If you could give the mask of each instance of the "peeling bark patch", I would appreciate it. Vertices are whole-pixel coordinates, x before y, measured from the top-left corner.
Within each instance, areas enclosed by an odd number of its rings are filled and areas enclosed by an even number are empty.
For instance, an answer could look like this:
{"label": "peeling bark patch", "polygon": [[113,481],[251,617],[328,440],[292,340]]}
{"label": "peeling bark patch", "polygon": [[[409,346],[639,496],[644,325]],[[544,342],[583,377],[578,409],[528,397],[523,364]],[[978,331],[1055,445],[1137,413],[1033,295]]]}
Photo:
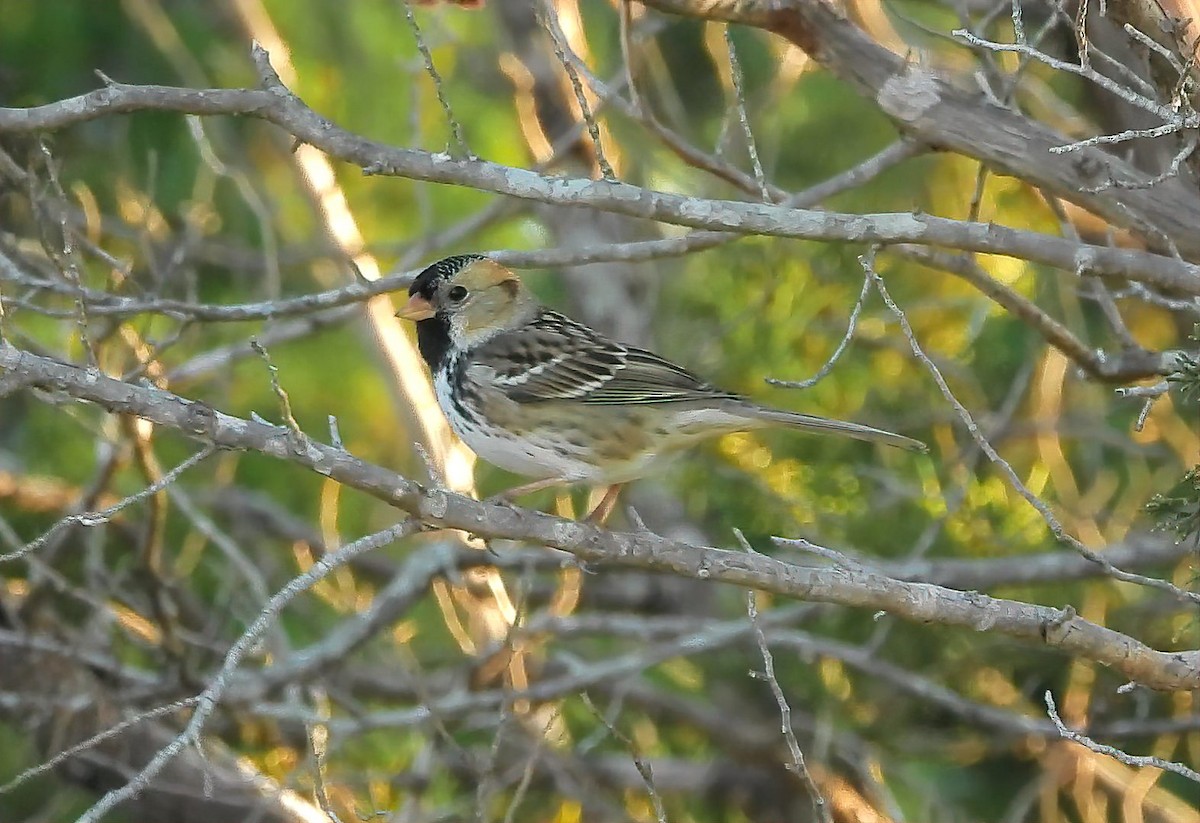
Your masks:
{"label": "peeling bark patch", "polygon": [[1074,268],[1076,276],[1081,276],[1095,268],[1095,256],[1088,247],[1080,246],[1074,256]]}
{"label": "peeling bark patch", "polygon": [[903,74],[894,75],[885,82],[876,97],[876,102],[886,114],[904,122],[914,122],[940,102],[940,94],[937,79],[930,73],[913,66],[908,66]]}

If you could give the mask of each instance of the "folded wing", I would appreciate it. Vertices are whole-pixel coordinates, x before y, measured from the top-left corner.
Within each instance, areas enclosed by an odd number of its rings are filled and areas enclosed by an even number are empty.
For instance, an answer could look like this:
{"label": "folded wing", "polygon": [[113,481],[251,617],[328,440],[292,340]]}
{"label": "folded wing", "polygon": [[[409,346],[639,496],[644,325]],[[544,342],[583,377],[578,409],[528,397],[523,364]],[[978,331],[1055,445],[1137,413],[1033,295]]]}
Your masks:
{"label": "folded wing", "polygon": [[559,400],[569,400],[598,405],[617,405],[678,402],[711,399],[739,399],[735,395],[712,386],[685,369],[651,352],[614,342],[579,323],[550,310],[544,310],[528,325],[517,331],[504,333],[489,340],[472,354],[472,364],[488,370],[492,385],[516,402],[531,403]]}

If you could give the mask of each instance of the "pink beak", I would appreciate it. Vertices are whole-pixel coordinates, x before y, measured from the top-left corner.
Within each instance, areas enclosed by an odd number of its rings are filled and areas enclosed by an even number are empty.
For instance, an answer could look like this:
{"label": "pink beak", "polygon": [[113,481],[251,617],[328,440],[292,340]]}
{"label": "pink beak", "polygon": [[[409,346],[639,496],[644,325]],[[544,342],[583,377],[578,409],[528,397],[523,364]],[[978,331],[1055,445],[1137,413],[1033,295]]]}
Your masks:
{"label": "pink beak", "polygon": [[433,317],[436,312],[429,300],[417,294],[413,294],[405,304],[395,315],[400,318],[415,321],[419,321]]}

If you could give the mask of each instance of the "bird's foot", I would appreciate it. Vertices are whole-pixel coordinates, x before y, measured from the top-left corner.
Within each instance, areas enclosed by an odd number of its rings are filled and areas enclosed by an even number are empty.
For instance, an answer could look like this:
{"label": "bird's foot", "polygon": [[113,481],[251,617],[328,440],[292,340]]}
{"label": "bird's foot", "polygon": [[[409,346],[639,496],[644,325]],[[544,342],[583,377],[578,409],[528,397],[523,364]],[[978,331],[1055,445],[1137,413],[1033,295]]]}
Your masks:
{"label": "bird's foot", "polygon": [[604,525],[614,509],[623,484],[613,484],[607,488],[601,500],[593,510],[584,518],[583,522],[600,526]]}

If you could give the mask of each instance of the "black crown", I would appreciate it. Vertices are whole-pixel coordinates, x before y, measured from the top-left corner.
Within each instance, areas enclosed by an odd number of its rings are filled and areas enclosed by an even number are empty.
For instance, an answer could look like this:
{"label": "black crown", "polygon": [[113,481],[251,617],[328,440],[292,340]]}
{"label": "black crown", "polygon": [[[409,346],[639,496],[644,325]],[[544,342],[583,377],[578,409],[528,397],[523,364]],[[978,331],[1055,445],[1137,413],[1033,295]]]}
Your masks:
{"label": "black crown", "polygon": [[426,268],[415,278],[409,289],[409,295],[419,294],[428,299],[432,298],[438,281],[447,279],[455,275],[470,263],[485,259],[484,255],[474,254],[461,254],[447,257],[437,261]]}

